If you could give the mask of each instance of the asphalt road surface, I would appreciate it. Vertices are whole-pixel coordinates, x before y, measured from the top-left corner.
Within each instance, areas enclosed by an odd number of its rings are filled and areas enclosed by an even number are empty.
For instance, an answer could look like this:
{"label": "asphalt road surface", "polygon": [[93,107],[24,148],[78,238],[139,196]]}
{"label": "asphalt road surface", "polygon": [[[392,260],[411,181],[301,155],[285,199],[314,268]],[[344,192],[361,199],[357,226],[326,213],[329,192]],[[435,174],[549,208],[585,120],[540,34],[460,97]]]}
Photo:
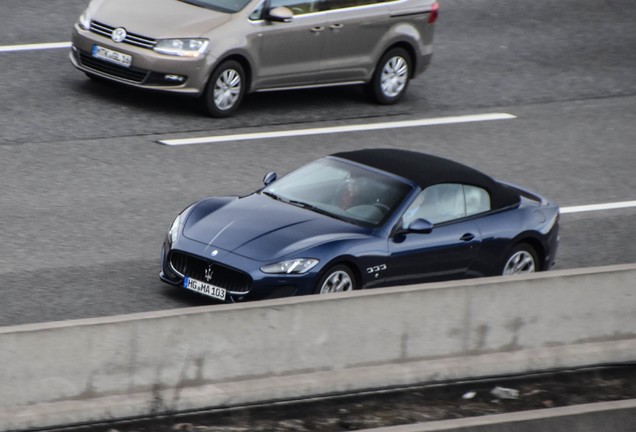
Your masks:
{"label": "asphalt road surface", "polygon": [[[370,147],[398,147],[428,152],[462,161],[502,179],[532,188],[565,207],[636,200],[636,3],[632,0],[530,0],[442,0],[436,34],[435,53],[430,70],[412,82],[406,100],[392,107],[369,104],[358,87],[249,95],[236,117],[221,120],[204,117],[191,100],[92,82],[70,65],[67,49],[9,51],[8,46],[69,41],[71,27],[88,1],[72,0],[2,0],[0,7],[0,248],[0,326],[175,308],[203,304],[207,301],[163,285],[158,279],[158,261],[163,235],[177,213],[192,201],[213,194],[244,194],[258,187],[265,172],[275,169],[280,175],[315,158],[338,151]],[[636,262],[636,208],[563,214],[561,244],[556,268],[562,269]],[[350,125],[495,112],[515,115],[509,120],[251,140],[232,140],[221,143],[173,147],[157,144],[164,139]]]}

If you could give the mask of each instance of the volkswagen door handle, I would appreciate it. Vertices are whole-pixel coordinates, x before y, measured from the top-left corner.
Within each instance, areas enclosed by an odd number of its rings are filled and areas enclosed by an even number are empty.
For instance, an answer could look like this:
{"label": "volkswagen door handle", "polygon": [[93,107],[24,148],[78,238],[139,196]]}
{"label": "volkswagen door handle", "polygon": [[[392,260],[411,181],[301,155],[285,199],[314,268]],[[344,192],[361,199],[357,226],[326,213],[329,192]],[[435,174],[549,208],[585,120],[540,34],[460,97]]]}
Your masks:
{"label": "volkswagen door handle", "polygon": [[461,240],[466,242],[471,241],[475,238],[475,235],[471,233],[467,233],[460,237],[460,241]]}

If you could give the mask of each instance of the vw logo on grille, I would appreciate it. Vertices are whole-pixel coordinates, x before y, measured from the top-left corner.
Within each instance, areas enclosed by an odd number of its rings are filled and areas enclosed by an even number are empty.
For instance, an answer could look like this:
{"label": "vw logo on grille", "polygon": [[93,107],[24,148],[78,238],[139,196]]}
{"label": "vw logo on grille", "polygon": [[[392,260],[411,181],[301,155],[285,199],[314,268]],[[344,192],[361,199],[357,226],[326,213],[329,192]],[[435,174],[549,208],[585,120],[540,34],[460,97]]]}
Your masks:
{"label": "vw logo on grille", "polygon": [[111,39],[115,42],[119,43],[123,41],[127,37],[127,33],[125,29],[120,27],[113,30],[111,35]]}

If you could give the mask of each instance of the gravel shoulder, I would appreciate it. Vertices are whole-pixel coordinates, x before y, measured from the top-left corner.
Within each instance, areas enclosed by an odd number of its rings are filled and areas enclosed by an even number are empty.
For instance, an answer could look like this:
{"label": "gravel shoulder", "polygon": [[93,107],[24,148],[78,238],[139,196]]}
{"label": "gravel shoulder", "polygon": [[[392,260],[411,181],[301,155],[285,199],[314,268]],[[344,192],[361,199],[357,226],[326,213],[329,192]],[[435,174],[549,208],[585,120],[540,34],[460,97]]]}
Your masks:
{"label": "gravel shoulder", "polygon": [[179,431],[222,432],[263,432],[268,431],[293,432],[337,432],[368,429],[424,422],[558,407],[597,402],[622,400],[636,398],[636,364],[629,364],[587,369],[583,369],[492,379],[416,386],[405,388],[380,390],[361,394],[341,395],[297,401],[280,402],[264,405],[226,408],[194,413],[179,413],[174,415],[54,429],[48,431],[158,432]]}

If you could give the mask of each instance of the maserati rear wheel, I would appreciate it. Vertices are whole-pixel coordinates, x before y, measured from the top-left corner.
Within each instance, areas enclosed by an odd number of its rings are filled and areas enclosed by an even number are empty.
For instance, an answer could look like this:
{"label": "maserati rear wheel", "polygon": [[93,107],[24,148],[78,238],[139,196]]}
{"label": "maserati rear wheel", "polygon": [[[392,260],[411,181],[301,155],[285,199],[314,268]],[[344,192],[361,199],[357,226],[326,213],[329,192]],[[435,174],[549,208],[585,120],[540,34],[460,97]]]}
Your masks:
{"label": "maserati rear wheel", "polygon": [[536,250],[526,243],[520,243],[512,249],[505,260],[502,271],[502,275],[511,275],[518,274],[533,273],[537,271],[538,262]]}

